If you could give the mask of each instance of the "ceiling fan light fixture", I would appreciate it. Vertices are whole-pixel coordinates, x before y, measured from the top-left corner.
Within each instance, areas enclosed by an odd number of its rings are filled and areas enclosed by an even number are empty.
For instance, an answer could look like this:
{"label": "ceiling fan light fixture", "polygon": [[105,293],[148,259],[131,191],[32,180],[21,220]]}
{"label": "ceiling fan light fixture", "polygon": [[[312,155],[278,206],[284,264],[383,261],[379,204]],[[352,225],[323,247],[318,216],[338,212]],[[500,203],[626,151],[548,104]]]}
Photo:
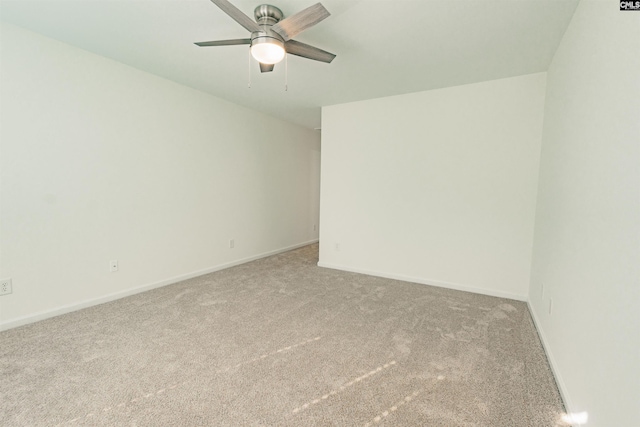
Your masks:
{"label": "ceiling fan light fixture", "polygon": [[330,64],[336,55],[307,44],[296,41],[293,37],[327,18],[330,14],[321,3],[317,3],[290,16],[285,18],[281,10],[273,5],[263,4],[258,6],[254,11],[255,21],[241,11],[228,0],[210,0],[239,24],[251,33],[250,38],[197,42],[196,45],[202,47],[211,46],[250,45],[250,55],[260,63],[260,71],[264,73],[273,71],[275,64],[280,62],[289,54]]}
{"label": "ceiling fan light fixture", "polygon": [[259,37],[251,40],[251,53],[254,59],[263,64],[275,64],[281,62],[285,55],[284,43],[274,38],[268,37]]}

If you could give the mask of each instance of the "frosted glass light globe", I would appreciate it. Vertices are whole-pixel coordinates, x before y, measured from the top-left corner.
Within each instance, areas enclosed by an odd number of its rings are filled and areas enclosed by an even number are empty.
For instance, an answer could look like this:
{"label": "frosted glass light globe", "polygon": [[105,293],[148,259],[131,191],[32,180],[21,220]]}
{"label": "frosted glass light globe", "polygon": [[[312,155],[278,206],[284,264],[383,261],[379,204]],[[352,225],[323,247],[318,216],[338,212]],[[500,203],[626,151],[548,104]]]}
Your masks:
{"label": "frosted glass light globe", "polygon": [[265,38],[263,39],[256,39],[252,41],[251,50],[252,56],[259,62],[265,64],[275,64],[279,62],[284,58],[285,52],[281,42],[270,38]]}

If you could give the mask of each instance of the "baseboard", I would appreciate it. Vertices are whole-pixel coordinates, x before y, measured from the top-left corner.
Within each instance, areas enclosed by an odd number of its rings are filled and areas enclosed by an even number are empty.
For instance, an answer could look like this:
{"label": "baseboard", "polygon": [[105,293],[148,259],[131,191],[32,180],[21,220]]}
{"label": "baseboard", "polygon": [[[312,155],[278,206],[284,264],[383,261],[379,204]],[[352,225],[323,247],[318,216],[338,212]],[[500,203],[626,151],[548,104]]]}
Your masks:
{"label": "baseboard", "polygon": [[152,283],[110,294],[104,296],[75,303],[5,321],[0,323],[0,331],[7,330],[78,310],[94,306],[172,284],[196,277],[214,272],[270,256],[285,252],[318,242],[318,238],[309,241],[282,248],[223,264],[173,277],[157,282]]}
{"label": "baseboard", "polygon": [[[546,337],[544,331],[531,303],[527,301],[528,308],[539,336],[548,361],[552,371],[567,413],[574,413],[576,412],[569,395],[567,388],[559,371],[557,363],[555,360],[550,348]],[[583,424],[576,424],[575,427],[581,426]]]}
{"label": "baseboard", "polygon": [[490,290],[471,286],[452,283],[435,280],[414,277],[390,273],[355,268],[347,267],[340,265],[322,262],[318,262],[317,266],[321,267],[364,274],[391,279],[439,287],[474,293],[503,298],[526,302],[528,301],[528,296],[499,291]]}

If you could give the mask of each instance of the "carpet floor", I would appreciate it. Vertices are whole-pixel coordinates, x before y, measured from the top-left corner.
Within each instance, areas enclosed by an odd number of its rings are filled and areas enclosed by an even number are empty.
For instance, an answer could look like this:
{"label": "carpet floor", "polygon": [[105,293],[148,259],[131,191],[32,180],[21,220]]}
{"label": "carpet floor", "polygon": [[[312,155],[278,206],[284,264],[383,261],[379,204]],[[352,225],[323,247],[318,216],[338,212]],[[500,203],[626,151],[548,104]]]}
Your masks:
{"label": "carpet floor", "polygon": [[157,289],[0,333],[0,426],[378,426],[524,426],[539,427],[564,425],[560,419],[565,410],[526,304],[521,302],[317,267],[318,245],[312,245]]}

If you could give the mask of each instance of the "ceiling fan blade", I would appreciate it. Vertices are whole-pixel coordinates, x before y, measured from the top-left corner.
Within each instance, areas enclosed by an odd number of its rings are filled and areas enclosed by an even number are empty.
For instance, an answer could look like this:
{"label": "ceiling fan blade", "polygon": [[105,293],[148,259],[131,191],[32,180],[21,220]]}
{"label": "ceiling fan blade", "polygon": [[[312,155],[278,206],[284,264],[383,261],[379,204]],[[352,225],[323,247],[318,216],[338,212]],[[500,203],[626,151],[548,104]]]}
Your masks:
{"label": "ceiling fan blade", "polygon": [[252,32],[260,31],[260,27],[257,23],[228,1],[226,0],[210,0],[215,4],[224,12],[249,31]]}
{"label": "ceiling fan blade", "polygon": [[283,37],[286,42],[306,29],[318,23],[331,15],[321,3],[318,3],[288,17],[272,26],[271,29]]}
{"label": "ceiling fan blade", "polygon": [[267,64],[259,63],[261,73],[270,72],[274,70],[275,64]]}
{"label": "ceiling fan blade", "polygon": [[247,44],[251,43],[251,39],[233,39],[229,40],[221,40],[215,41],[199,42],[193,43],[196,45],[201,47],[216,46],[240,45]]}
{"label": "ceiling fan blade", "polygon": [[285,49],[287,53],[310,59],[323,62],[330,63],[337,56],[333,54],[310,45],[293,40],[290,40],[285,43]]}

